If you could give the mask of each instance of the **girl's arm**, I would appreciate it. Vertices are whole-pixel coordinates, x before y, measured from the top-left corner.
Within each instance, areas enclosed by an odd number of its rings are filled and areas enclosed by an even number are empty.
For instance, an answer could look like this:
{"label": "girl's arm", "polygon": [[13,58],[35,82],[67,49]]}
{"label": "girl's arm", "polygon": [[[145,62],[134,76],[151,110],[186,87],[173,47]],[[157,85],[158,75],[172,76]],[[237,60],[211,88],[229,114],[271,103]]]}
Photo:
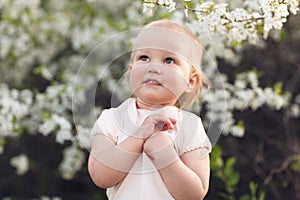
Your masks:
{"label": "girl's arm", "polygon": [[179,159],[171,141],[166,134],[161,132],[147,139],[144,145],[144,150],[149,156],[158,169],[161,176],[168,190],[173,197],[178,200],[199,200],[204,198],[208,190],[210,169],[209,156],[200,159],[200,149],[191,151],[184,154]]}
{"label": "girl's arm", "polygon": [[119,144],[118,145],[108,137],[102,134],[96,134],[93,138],[92,148],[90,154],[88,164],[88,170],[91,177],[94,183],[99,187],[104,188],[108,188],[113,186],[120,182],[123,178],[124,179],[139,156],[142,152],[144,141],[143,139],[135,137],[129,137]]}

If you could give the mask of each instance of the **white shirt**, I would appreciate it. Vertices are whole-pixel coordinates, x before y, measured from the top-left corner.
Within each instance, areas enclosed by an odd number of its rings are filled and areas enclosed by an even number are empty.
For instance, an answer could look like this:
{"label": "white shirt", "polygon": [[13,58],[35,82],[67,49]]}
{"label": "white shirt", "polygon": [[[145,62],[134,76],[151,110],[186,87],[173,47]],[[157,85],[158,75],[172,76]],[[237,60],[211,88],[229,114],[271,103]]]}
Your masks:
{"label": "white shirt", "polygon": [[[174,106],[167,106],[154,111],[136,108],[136,101],[133,97],[124,102],[118,107],[104,110],[101,115],[97,120],[92,130],[91,134],[94,135],[98,133],[104,134],[114,140],[118,144],[125,140],[129,135],[133,134],[142,123],[147,116],[154,113],[158,113],[176,120],[174,131],[165,131],[172,141],[177,154],[180,156],[189,151],[197,149],[202,149],[201,154],[199,158],[203,157],[211,151],[211,144],[205,132],[200,118],[195,114],[185,111],[180,110]],[[107,190],[107,195],[110,200],[151,200],[155,199],[170,200],[174,199],[168,191],[158,171],[148,156],[144,153],[142,153],[133,166],[128,174],[123,181],[112,187]],[[118,170],[118,166],[111,166],[113,163],[103,163]]]}

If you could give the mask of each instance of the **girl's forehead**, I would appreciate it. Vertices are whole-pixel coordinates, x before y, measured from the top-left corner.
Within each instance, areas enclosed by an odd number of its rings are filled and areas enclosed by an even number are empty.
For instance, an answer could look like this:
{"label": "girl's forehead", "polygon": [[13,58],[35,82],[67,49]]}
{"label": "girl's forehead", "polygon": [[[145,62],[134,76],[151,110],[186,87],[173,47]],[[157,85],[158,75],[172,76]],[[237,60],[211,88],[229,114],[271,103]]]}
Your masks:
{"label": "girl's forehead", "polygon": [[194,43],[192,41],[184,35],[176,32],[164,29],[163,30],[159,30],[151,28],[151,29],[147,28],[147,29],[142,30],[140,34],[138,36],[135,44],[134,49],[154,49],[177,53],[180,54],[186,54],[186,53],[189,49],[190,43]]}
{"label": "girl's forehead", "polygon": [[200,67],[201,63],[202,47],[192,38],[182,33],[173,30],[162,28],[144,28],[139,34],[136,39],[135,45],[134,46],[133,51],[154,49],[172,53],[180,56],[184,58],[196,67]]}
{"label": "girl's forehead", "polygon": [[150,48],[142,48],[137,50],[136,49],[135,54],[155,54],[164,55],[179,56],[181,56],[176,53],[177,52],[172,52],[164,49]]}

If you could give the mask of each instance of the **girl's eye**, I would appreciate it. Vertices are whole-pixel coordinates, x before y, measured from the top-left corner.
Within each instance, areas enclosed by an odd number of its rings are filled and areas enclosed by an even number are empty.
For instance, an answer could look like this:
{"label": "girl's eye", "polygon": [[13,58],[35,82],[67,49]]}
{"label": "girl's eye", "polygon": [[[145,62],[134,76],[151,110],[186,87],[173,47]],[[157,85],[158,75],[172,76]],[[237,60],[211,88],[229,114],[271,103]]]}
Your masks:
{"label": "girl's eye", "polygon": [[165,61],[163,61],[167,64],[174,64],[175,62],[175,60],[173,58],[169,57],[165,58]]}
{"label": "girl's eye", "polygon": [[146,62],[150,60],[150,58],[148,56],[144,55],[143,55],[139,57],[139,60],[144,61]]}

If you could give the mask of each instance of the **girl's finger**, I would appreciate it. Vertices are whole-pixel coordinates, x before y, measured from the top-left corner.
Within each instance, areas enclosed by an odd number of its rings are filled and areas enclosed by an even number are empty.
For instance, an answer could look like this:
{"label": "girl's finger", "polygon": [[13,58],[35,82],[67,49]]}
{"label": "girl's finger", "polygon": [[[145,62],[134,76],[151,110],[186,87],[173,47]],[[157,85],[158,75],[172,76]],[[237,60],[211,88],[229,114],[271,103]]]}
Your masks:
{"label": "girl's finger", "polygon": [[175,119],[169,118],[169,120],[173,123],[171,124],[176,124],[177,121]]}
{"label": "girl's finger", "polygon": [[162,129],[160,130],[162,131],[171,130],[175,129],[174,128],[173,122],[169,119],[167,119],[164,123],[164,125]]}

